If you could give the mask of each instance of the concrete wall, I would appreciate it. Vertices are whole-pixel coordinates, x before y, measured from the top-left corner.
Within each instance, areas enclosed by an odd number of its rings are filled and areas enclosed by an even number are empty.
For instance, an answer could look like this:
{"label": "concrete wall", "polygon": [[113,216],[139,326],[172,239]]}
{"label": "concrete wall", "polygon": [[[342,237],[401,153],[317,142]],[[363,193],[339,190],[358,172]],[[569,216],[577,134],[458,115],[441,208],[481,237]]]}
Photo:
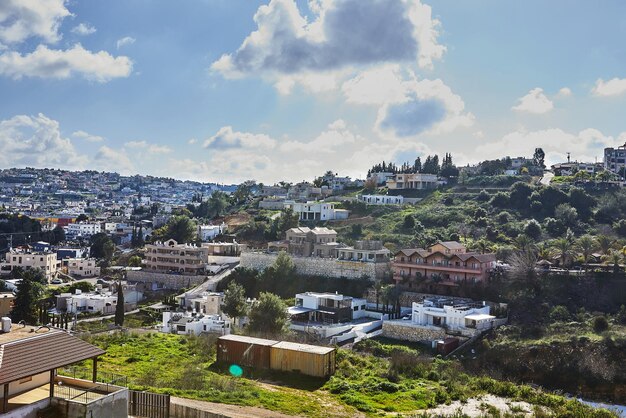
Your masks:
{"label": "concrete wall", "polygon": [[36,418],[38,414],[38,411],[42,410],[46,408],[50,405],[50,399],[46,398],[37,402],[27,405],[11,411],[5,414],[0,415],[3,418]]}
{"label": "concrete wall", "polygon": [[128,416],[128,389],[125,388],[105,397],[86,403],[75,402],[57,398],[53,398],[52,405],[58,408],[60,412],[69,418],[119,418]]}
{"label": "concrete wall", "polygon": [[191,286],[196,286],[206,281],[208,277],[204,275],[200,275],[192,276],[161,273],[154,273],[143,271],[127,271],[127,280],[135,282],[150,283],[152,284],[154,288],[178,289],[187,288]]}
{"label": "concrete wall", "polygon": [[406,341],[419,342],[430,341],[444,339],[446,335],[445,329],[439,327],[419,326],[413,324],[409,321],[399,320],[392,320],[390,321],[384,321],[382,329],[383,331],[382,335],[389,338]]}
{"label": "concrete wall", "polygon": [[228,416],[207,411],[198,410],[190,406],[175,403],[171,402],[170,405],[170,418],[228,418]]}
{"label": "concrete wall", "polygon": [[[351,261],[343,261],[327,258],[303,257],[292,257],[298,274],[314,276],[323,276],[340,278],[345,277],[351,279],[357,279],[366,276],[372,279],[376,278],[379,279],[383,278],[390,267],[389,263],[375,263]],[[249,252],[244,252],[241,256],[241,267],[249,268],[262,271],[273,264],[276,260],[277,254],[273,254]]]}

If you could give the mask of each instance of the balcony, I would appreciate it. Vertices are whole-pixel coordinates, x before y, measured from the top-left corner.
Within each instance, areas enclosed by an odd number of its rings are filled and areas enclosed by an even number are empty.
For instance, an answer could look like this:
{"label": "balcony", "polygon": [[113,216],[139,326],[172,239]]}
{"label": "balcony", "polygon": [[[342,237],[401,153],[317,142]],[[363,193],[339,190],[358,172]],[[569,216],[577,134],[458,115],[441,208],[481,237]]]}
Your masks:
{"label": "balcony", "polygon": [[401,268],[416,269],[433,271],[446,272],[454,272],[476,274],[480,274],[484,271],[480,267],[462,266],[449,265],[442,263],[438,263],[434,264],[402,262],[395,261],[392,263],[392,267],[397,268]]}

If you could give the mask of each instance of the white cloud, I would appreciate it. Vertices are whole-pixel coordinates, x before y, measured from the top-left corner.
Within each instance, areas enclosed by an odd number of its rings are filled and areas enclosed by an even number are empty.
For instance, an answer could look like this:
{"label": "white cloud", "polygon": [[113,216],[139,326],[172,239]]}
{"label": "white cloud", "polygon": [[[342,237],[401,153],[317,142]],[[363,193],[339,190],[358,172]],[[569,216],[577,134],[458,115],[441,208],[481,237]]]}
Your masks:
{"label": "white cloud", "polygon": [[73,33],[81,36],[85,36],[90,35],[96,32],[97,31],[95,27],[91,25],[84,23],[80,23],[80,24],[74,27],[71,31]]}
{"label": "white cloud", "polygon": [[13,51],[0,54],[0,74],[16,79],[24,77],[32,77],[66,79],[74,74],[78,74],[89,80],[103,83],[119,77],[128,77],[132,70],[132,62],[127,56],[114,57],[104,50],[96,53],[84,49],[79,43],[66,50],[54,50],[40,44],[33,52],[24,55]]}
{"label": "white cloud", "polygon": [[614,78],[608,81],[604,81],[602,78],[597,80],[592,92],[596,96],[604,97],[613,96],[617,96],[626,93],[626,79]]}
{"label": "white cloud", "polygon": [[343,83],[341,89],[345,96],[348,103],[365,104],[383,104],[387,102],[398,102],[403,100],[407,89],[400,73],[400,66],[395,65],[385,65],[361,72],[353,78]]}
{"label": "white cloud", "polygon": [[601,131],[591,128],[583,130],[577,133],[572,133],[555,128],[528,132],[523,130],[511,132],[498,140],[483,143],[478,146],[469,158],[474,162],[495,158],[501,158],[506,155],[517,156],[530,156],[536,147],[541,147],[546,154],[546,161],[550,164],[566,161],[566,152],[571,152],[571,158],[578,161],[593,162],[597,158],[602,158],[604,147],[615,146],[616,142],[613,137],[604,135]]}
{"label": "white cloud", "polygon": [[0,42],[11,44],[20,43],[31,37],[38,37],[48,43],[55,43],[61,39],[61,35],[59,29],[63,19],[71,14],[65,6],[66,0],[2,0],[0,3]]}
{"label": "white cloud", "polygon": [[512,107],[512,110],[537,114],[542,114],[550,112],[554,107],[553,102],[543,93],[543,89],[539,88],[535,88],[530,90],[528,94],[519,99],[519,104]]}
{"label": "white cloud", "polygon": [[79,130],[72,133],[72,137],[77,138],[84,140],[88,142],[101,142],[105,139],[101,136],[93,135],[81,130]]}
{"label": "white cloud", "polygon": [[320,134],[312,140],[308,142],[296,141],[294,140],[281,142],[280,151],[288,153],[308,153],[312,152],[325,154],[330,153],[335,153],[337,149],[345,145],[356,144],[366,144],[366,139],[354,134],[348,130],[344,121],[340,119],[328,125],[328,129]]}
{"label": "white cloud", "polygon": [[59,127],[59,123],[42,114],[36,116],[18,115],[6,120],[0,121],[0,162],[0,166],[7,167],[23,166],[44,167],[57,167],[61,166],[72,169],[81,169],[87,166],[87,158],[76,151],[70,139],[62,137]]}
{"label": "white cloud", "polygon": [[264,134],[255,134],[233,131],[232,126],[224,126],[215,135],[205,140],[203,146],[206,148],[213,150],[238,149],[262,148],[267,149],[273,149],[276,145],[277,141]]}
{"label": "white cloud", "polygon": [[131,141],[124,143],[125,147],[133,149],[140,149],[146,151],[151,154],[166,154],[172,152],[172,150],[170,147],[154,144],[149,143],[144,140],[140,141]]}
{"label": "white cloud", "polygon": [[120,49],[121,47],[134,44],[136,41],[136,39],[132,37],[128,36],[127,36],[117,40],[116,45],[117,49]]}
{"label": "white cloud", "polygon": [[573,94],[571,89],[567,87],[564,87],[560,89],[557,94],[556,97],[560,98],[564,98],[572,96],[572,94]]}
{"label": "white cloud", "polygon": [[103,145],[98,151],[91,162],[91,166],[97,170],[114,171],[124,175],[135,173],[135,167],[131,161],[125,149],[117,150]]}
{"label": "white cloud", "polygon": [[[431,7],[418,1],[400,0],[317,0],[308,2],[308,6],[314,17],[310,22],[301,14],[294,0],[271,0],[269,4],[259,7],[254,17],[258,29],[249,34],[236,52],[224,55],[212,65],[212,69],[221,73],[226,77],[238,77],[250,75],[267,75],[276,80],[282,80],[283,76],[308,78],[314,74],[318,77],[327,77],[319,74],[383,63],[416,63],[422,67],[431,67],[433,60],[440,59],[446,48],[437,42],[439,22],[432,18]],[[283,91],[298,80],[288,79],[276,85]]]}
{"label": "white cloud", "polygon": [[195,138],[192,138],[187,141],[187,142],[189,145],[193,145],[197,143],[199,141]]}

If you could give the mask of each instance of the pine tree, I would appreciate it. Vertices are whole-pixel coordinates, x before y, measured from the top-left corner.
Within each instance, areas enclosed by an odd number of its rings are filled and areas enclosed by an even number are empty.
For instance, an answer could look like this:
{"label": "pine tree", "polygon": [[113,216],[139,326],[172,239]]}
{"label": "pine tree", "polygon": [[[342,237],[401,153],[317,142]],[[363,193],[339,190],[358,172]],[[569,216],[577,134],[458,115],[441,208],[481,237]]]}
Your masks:
{"label": "pine tree", "polygon": [[114,321],[115,325],[122,327],[124,323],[124,295],[122,285],[120,280],[117,285],[117,302]]}

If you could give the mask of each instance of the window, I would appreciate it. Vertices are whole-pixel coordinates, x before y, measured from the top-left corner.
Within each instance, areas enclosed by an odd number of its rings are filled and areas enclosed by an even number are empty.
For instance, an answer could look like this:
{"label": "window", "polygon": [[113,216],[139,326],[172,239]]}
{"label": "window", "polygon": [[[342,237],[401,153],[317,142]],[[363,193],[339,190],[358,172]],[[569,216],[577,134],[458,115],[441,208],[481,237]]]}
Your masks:
{"label": "window", "polygon": [[354,312],[355,310],[355,312],[359,310],[359,306],[355,306],[353,309]]}

